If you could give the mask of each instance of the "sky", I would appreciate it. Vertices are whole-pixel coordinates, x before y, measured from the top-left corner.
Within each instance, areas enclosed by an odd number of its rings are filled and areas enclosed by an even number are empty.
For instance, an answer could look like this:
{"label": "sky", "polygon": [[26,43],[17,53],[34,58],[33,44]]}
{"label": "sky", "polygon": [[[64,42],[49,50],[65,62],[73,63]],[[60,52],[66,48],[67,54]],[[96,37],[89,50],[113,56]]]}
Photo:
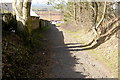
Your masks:
{"label": "sky", "polygon": [[[45,4],[50,0],[32,0],[33,5],[35,3],[41,4]],[[0,4],[2,2],[12,2],[12,0],[0,0]],[[111,1],[109,2],[113,1],[111,2],[116,1],[120,1],[120,0],[107,0],[105,1]],[[99,1],[102,2],[100,1],[104,2],[105,0],[96,0],[94,1]],[[66,2],[68,1],[72,2],[70,1],[75,1],[73,0],[65,0]],[[86,0],[80,0],[82,1],[86,1]],[[87,1],[91,1],[92,0],[88,0]],[[79,0],[75,0],[78,1],[79,1]]]}
{"label": "sky", "polygon": [[[39,3],[40,5],[40,3],[44,4],[48,2],[50,0],[32,0],[32,3]],[[0,0],[0,4],[2,2],[7,2],[8,3],[13,1],[11,0]]]}

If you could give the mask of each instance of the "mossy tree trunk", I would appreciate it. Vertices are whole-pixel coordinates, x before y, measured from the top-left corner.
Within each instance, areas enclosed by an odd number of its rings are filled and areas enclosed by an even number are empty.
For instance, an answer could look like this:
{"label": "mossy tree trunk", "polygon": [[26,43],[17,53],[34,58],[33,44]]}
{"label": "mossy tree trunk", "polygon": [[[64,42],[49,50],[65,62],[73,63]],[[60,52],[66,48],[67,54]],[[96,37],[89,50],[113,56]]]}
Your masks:
{"label": "mossy tree trunk", "polygon": [[13,6],[13,15],[17,16],[16,17],[17,23],[17,33],[22,34],[22,33],[26,35],[27,33],[29,37],[30,33],[31,35],[31,24],[30,23],[31,19],[30,14],[31,0],[13,0],[13,4],[12,2]]}
{"label": "mossy tree trunk", "polygon": [[25,29],[26,32],[30,35],[31,35],[31,23],[30,10],[31,2],[28,2],[31,0],[24,0],[23,5],[23,25]]}

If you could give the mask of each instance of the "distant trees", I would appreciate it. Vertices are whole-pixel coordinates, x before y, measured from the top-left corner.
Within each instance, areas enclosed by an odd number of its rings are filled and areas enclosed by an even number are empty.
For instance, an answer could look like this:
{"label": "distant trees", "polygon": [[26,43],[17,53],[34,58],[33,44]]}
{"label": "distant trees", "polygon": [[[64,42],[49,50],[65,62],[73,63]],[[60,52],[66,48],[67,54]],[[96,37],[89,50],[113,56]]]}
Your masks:
{"label": "distant trees", "polygon": [[20,33],[24,33],[30,35],[31,33],[31,27],[30,20],[31,22],[30,12],[31,4],[31,0],[13,0],[12,4],[13,8],[13,15],[16,16],[17,24],[17,32]]}

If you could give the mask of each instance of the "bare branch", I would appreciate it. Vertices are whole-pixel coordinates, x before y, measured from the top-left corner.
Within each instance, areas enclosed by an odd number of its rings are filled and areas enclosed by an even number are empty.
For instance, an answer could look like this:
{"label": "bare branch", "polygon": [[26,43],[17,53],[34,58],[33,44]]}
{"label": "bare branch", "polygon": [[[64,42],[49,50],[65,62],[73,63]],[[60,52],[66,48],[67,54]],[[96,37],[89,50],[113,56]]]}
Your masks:
{"label": "bare branch", "polygon": [[105,1],[104,8],[102,17],[98,24],[96,25],[96,29],[98,29],[98,28],[102,22],[104,18],[106,10],[107,5],[105,4],[107,3],[106,0]]}

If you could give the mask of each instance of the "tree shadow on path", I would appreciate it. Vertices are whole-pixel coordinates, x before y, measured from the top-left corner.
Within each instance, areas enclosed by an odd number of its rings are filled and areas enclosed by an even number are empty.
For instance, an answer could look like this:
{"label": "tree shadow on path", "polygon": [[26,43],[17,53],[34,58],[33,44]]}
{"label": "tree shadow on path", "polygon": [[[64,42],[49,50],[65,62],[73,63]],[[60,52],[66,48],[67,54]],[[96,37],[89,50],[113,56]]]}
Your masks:
{"label": "tree shadow on path", "polygon": [[88,75],[83,75],[83,73],[75,70],[74,68],[77,63],[77,62],[76,58],[71,56],[71,54],[69,50],[65,44],[64,41],[64,37],[63,32],[58,30],[54,24],[46,34],[46,38],[48,39],[48,44],[52,54],[52,58],[54,62],[53,66],[51,70],[51,71],[54,75],[54,78],[84,78]]}

